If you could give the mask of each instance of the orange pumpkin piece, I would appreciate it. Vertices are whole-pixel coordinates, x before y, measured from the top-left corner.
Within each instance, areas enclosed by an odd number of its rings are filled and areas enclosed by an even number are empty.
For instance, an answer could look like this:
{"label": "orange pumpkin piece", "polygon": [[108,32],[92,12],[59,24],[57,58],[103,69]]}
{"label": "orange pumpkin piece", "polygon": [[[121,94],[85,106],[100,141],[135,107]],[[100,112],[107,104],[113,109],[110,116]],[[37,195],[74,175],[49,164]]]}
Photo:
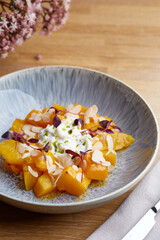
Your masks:
{"label": "orange pumpkin piece", "polygon": [[55,187],[52,182],[50,176],[46,173],[45,173],[39,177],[34,187],[34,189],[33,189],[36,196],[37,197],[41,197],[50,193],[55,189]]}
{"label": "orange pumpkin piece", "polygon": [[11,130],[16,132],[20,134],[24,125],[26,124],[26,121],[24,120],[19,119],[15,119],[15,120],[12,125]]}
{"label": "orange pumpkin piece", "polygon": [[60,110],[65,111],[66,109],[64,106],[56,104],[54,104],[53,107],[57,109],[59,111]]}
{"label": "orange pumpkin piece", "polygon": [[115,151],[125,148],[131,145],[135,140],[132,136],[124,133],[119,133],[115,132],[114,134],[111,134],[113,141],[114,147],[113,147]]}
{"label": "orange pumpkin piece", "polygon": [[[42,152],[39,152],[39,154],[35,156],[32,156],[34,162],[37,168],[41,171],[45,171],[47,170],[47,166],[45,158]],[[49,151],[46,153],[47,152],[43,153],[47,156],[45,157],[50,156],[52,158],[53,164],[56,159],[54,155],[53,156],[52,152]]]}
{"label": "orange pumpkin piece", "polygon": [[8,163],[5,161],[4,163],[6,170],[8,170],[10,172],[14,173],[16,175],[20,174],[22,172],[22,168],[20,166],[16,166]]}
{"label": "orange pumpkin piece", "polygon": [[17,142],[11,139],[8,140],[5,140],[1,142],[0,143],[0,156],[1,154],[4,159],[5,159],[7,163],[15,165],[21,165],[26,161],[22,158],[22,154],[19,153],[18,148],[19,142]]}
{"label": "orange pumpkin piece", "polygon": [[32,189],[33,189],[33,188],[37,181],[38,177],[39,176],[36,177],[31,174],[28,169],[28,166],[24,166],[23,170],[23,174],[25,186],[26,190],[28,191]]}
{"label": "orange pumpkin piece", "polygon": [[38,126],[45,128],[48,124],[52,125],[53,121],[54,113],[55,112],[49,113],[48,108],[43,109],[42,111],[38,110],[33,110],[27,115],[25,120],[29,123],[33,125]]}
{"label": "orange pumpkin piece", "polygon": [[103,151],[103,156],[105,159],[105,160],[110,162],[112,166],[115,166],[116,162],[116,154],[115,154],[111,152],[108,153],[108,150],[103,150],[102,153]]}
{"label": "orange pumpkin piece", "polygon": [[88,164],[84,172],[85,172],[85,176],[90,179],[97,180],[104,180],[108,175],[108,168],[105,166],[104,166],[97,164],[91,163],[93,164]]}
{"label": "orange pumpkin piece", "polygon": [[91,181],[91,180],[84,176],[82,183],[81,180],[82,170],[80,167],[78,171],[75,171],[72,166],[66,166],[63,171],[62,175],[60,177],[57,182],[57,186],[60,191],[64,190],[71,194],[78,196],[79,196],[84,193]]}

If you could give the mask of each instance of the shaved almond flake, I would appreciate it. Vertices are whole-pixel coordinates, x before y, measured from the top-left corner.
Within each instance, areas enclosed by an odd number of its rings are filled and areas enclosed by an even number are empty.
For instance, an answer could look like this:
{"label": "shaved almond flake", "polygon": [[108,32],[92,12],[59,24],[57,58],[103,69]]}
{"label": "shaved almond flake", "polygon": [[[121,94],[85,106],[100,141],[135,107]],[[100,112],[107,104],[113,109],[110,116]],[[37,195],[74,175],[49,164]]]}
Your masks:
{"label": "shaved almond flake", "polygon": [[78,167],[76,165],[72,165],[72,168],[76,171],[78,171]]}
{"label": "shaved almond flake", "polygon": [[61,174],[62,173],[62,169],[58,168],[55,170],[56,171],[51,174],[54,176],[56,176]]}
{"label": "shaved almond flake", "polygon": [[39,133],[43,128],[42,127],[32,126],[31,130],[36,133]]}
{"label": "shaved almond flake", "polygon": [[28,165],[28,170],[31,174],[32,175],[35,177],[38,177],[38,172],[33,170],[30,165],[29,167]]}
{"label": "shaved almond flake", "polygon": [[108,145],[108,152],[105,154],[107,155],[111,152],[116,155],[118,154],[113,150],[113,140],[111,136],[107,134],[106,138]]}
{"label": "shaved almond flake", "polygon": [[22,159],[24,159],[28,157],[30,157],[30,153],[28,152],[23,154]]}
{"label": "shaved almond flake", "polygon": [[102,149],[103,148],[103,144],[99,141],[97,141],[92,147],[92,149],[93,151]]}
{"label": "shaved almond flake", "polygon": [[32,138],[36,137],[35,136],[35,133],[34,133],[30,131],[32,127],[32,125],[24,125],[22,128],[25,134]]}
{"label": "shaved almond flake", "polygon": [[49,156],[47,156],[47,161],[46,161],[48,173],[54,172],[56,170],[56,166],[57,165],[53,164],[53,161],[51,157]]}
{"label": "shaved almond flake", "polygon": [[76,174],[76,177],[77,181],[81,182],[82,172],[81,174],[80,172]]}
{"label": "shaved almond flake", "polygon": [[35,119],[34,117],[34,121],[38,122],[39,121],[41,120],[41,114],[36,114]]}
{"label": "shaved almond flake", "polygon": [[92,155],[92,161],[98,164],[100,164],[104,166],[110,166],[110,162],[106,161],[103,156],[103,153],[101,151],[97,150],[95,150]]}
{"label": "shaved almond flake", "polygon": [[92,118],[96,120],[95,122],[97,122],[98,119],[96,115],[98,110],[97,106],[95,105],[91,106],[93,107],[87,108],[89,109],[85,112],[84,119],[85,123],[88,124],[90,123],[90,118]]}
{"label": "shaved almond flake", "polygon": [[21,142],[18,146],[18,150],[21,154],[25,152],[25,144],[21,144]]}
{"label": "shaved almond flake", "polygon": [[100,141],[103,143],[101,144],[105,143],[107,133],[103,133],[103,131],[100,137]]}
{"label": "shaved almond flake", "polygon": [[43,116],[41,116],[43,121],[46,122],[50,122],[50,113],[49,112],[47,113],[41,115]]}
{"label": "shaved almond flake", "polygon": [[54,178],[51,174],[50,176],[53,186],[55,185],[55,176]]}
{"label": "shaved almond flake", "polygon": [[107,134],[106,138],[108,145],[108,150],[111,150],[109,151],[113,150],[113,141],[112,137],[108,134]]}
{"label": "shaved almond flake", "polygon": [[86,160],[83,160],[83,170],[85,170],[87,166],[87,164]]}
{"label": "shaved almond flake", "polygon": [[61,176],[62,172],[57,178],[54,184],[55,187],[57,182]]}
{"label": "shaved almond flake", "polygon": [[29,119],[32,120],[34,120],[37,114],[38,113],[33,112],[30,117]]}
{"label": "shaved almond flake", "polygon": [[69,105],[67,109],[67,111],[68,111],[70,112],[65,114],[66,118],[76,118],[78,117],[74,114],[78,114],[81,110],[81,105],[75,105],[77,106],[71,105]]}
{"label": "shaved almond flake", "polygon": [[31,156],[36,156],[40,153],[38,152],[40,151],[32,149],[31,153],[30,151]]}

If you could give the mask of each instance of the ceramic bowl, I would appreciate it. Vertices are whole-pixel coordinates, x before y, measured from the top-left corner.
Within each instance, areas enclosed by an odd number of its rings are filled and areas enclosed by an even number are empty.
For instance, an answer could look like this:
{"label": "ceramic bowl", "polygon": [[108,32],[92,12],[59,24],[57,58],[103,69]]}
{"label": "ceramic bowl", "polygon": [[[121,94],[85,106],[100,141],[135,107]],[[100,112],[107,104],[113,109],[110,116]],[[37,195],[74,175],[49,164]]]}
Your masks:
{"label": "ceramic bowl", "polygon": [[14,206],[32,211],[48,213],[69,213],[81,211],[89,209],[105,203],[119,196],[131,188],[145,175],[152,165],[158,146],[158,126],[154,115],[151,109],[144,99],[134,90],[119,80],[104,73],[84,68],[64,66],[47,66],[22,70],[5,76],[0,78],[0,107],[1,111],[0,122],[0,135],[9,129],[12,123],[15,118],[23,118],[31,109],[36,108],[51,106],[56,103],[66,106],[70,104],[78,103],[88,107],[94,104],[98,106],[100,115],[106,115],[112,119],[124,132],[130,134],[135,138],[135,142],[127,149],[118,153],[116,167],[113,173],[109,176],[107,184],[96,187],[89,187],[86,192],[82,197],[76,197],[64,193],[59,196],[46,200],[37,199],[34,195],[32,191],[25,191],[23,181],[12,174],[6,171],[3,165],[3,158],[0,159],[0,199]]}

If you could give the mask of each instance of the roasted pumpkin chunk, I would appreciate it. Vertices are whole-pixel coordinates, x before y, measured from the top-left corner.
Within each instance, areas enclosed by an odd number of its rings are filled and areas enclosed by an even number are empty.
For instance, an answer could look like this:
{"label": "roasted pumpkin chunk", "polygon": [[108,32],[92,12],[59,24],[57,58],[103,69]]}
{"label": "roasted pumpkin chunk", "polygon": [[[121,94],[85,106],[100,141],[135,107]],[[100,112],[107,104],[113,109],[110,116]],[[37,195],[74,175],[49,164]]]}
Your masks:
{"label": "roasted pumpkin chunk", "polygon": [[19,142],[17,142],[11,139],[8,140],[7,140],[0,142],[0,156],[1,154],[4,159],[5,159],[7,163],[15,165],[19,165],[24,163],[26,161],[22,158],[22,154],[19,153],[18,148]]}
{"label": "roasted pumpkin chunk", "polygon": [[131,145],[135,140],[132,136],[124,133],[113,133],[115,134],[111,134],[113,141],[114,147],[113,147],[116,151],[127,147]]}
{"label": "roasted pumpkin chunk", "polygon": [[49,175],[45,173],[39,177],[34,187],[34,189],[33,189],[36,196],[37,197],[41,197],[48,194],[52,192],[55,188],[54,184],[53,184],[51,179]]}
{"label": "roasted pumpkin chunk", "polygon": [[64,169],[62,174],[59,179],[57,183],[57,186],[59,190],[64,190],[74,195],[79,196],[83,193],[84,193],[91,181],[91,180],[87,178],[87,177],[83,175],[84,177],[81,182],[82,170],[80,167],[78,171],[74,170],[72,166],[66,166]]}
{"label": "roasted pumpkin chunk", "polygon": [[116,154],[111,152],[108,152],[108,150],[103,150],[102,152],[103,154],[103,158],[104,156],[105,160],[110,162],[112,166],[115,166],[116,162]]}
{"label": "roasted pumpkin chunk", "polygon": [[88,164],[84,172],[85,172],[85,176],[90,179],[97,180],[104,180],[108,175],[108,167],[100,165],[101,164],[97,164],[91,163],[93,164]]}
{"label": "roasted pumpkin chunk", "polygon": [[25,187],[27,191],[32,190],[37,181],[38,177],[34,177],[29,171],[24,171],[23,175],[24,173],[24,179]]}
{"label": "roasted pumpkin chunk", "polygon": [[20,134],[24,125],[27,124],[25,120],[17,119],[16,118],[12,125],[11,130]]}

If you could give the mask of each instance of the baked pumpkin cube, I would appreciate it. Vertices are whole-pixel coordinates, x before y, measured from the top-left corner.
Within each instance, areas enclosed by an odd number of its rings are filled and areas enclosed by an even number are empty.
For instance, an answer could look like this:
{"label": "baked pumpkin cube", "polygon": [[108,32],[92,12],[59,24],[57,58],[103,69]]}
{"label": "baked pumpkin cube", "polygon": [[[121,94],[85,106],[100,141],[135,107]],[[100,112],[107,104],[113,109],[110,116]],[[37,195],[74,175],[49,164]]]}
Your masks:
{"label": "baked pumpkin cube", "polygon": [[25,120],[17,119],[16,118],[12,125],[11,130],[12,131],[16,132],[20,134],[24,125],[27,124]]}
{"label": "baked pumpkin cube", "polygon": [[34,195],[35,193],[36,197],[41,197],[48,194],[52,192],[55,188],[54,184],[53,184],[50,176],[46,173],[45,173],[39,177],[35,185],[33,191],[34,189]]}
{"label": "baked pumpkin cube", "polygon": [[108,167],[100,165],[101,164],[97,164],[91,163],[93,164],[87,164],[87,166],[84,172],[85,172],[85,176],[90,179],[97,180],[104,180],[108,175]]}
{"label": "baked pumpkin cube", "polygon": [[19,142],[14,141],[16,140],[8,139],[10,140],[5,140],[1,142],[0,143],[0,155],[5,159],[7,163],[15,165],[22,165],[25,161],[22,157],[22,153],[21,155],[19,151],[18,150]]}
{"label": "baked pumpkin cube", "polygon": [[60,177],[57,182],[57,186],[60,191],[63,190],[67,191],[69,193],[74,195],[79,196],[84,193],[91,181],[92,180],[88,179],[85,175],[82,176],[84,176],[81,182],[82,170],[80,167],[77,171],[71,166],[66,166],[63,171],[62,175]]}
{"label": "baked pumpkin cube", "polygon": [[4,165],[6,169],[7,170],[15,174],[16,175],[20,174],[22,171],[22,167],[20,166],[10,164],[5,161],[4,164]]}
{"label": "baked pumpkin cube", "polygon": [[114,150],[116,150],[116,151],[127,147],[131,145],[135,140],[132,136],[124,133],[120,133],[119,131],[119,133],[115,132],[114,134],[111,134],[113,141],[114,146]]}
{"label": "baked pumpkin cube", "polygon": [[38,177],[40,173],[36,168],[35,166],[31,165],[32,166],[26,165],[24,165],[23,168],[23,174],[25,186],[25,187],[28,192],[29,190],[33,189],[33,188],[36,183],[38,179]]}
{"label": "baked pumpkin cube", "polygon": [[103,158],[104,156],[105,160],[110,162],[112,166],[115,166],[116,162],[116,154],[112,152],[109,152],[108,154],[108,150],[104,150],[102,151],[103,155]]}
{"label": "baked pumpkin cube", "polygon": [[26,190],[28,191],[32,189],[33,189],[33,188],[37,181],[38,177],[34,177],[29,171],[24,171],[23,175],[24,177],[24,181]]}
{"label": "baked pumpkin cube", "polygon": [[32,110],[31,113],[30,111],[26,117],[25,121],[33,125],[38,126],[45,128],[48,124],[52,125],[53,121],[53,117],[55,116],[54,112],[51,113],[47,110],[49,110],[49,108],[46,108],[41,111],[39,110]]}

